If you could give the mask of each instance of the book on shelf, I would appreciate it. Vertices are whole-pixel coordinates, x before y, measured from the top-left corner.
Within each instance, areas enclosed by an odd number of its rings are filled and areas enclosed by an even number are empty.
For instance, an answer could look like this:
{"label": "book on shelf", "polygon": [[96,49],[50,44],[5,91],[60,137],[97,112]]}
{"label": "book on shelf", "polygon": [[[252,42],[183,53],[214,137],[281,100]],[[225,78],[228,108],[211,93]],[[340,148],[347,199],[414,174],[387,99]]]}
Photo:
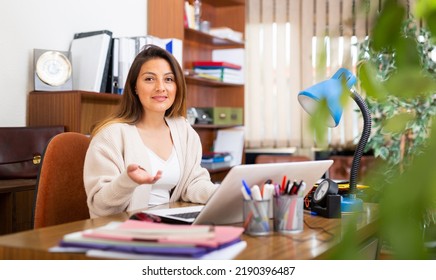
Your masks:
{"label": "book on shelf", "polygon": [[217,76],[222,77],[225,75],[229,75],[238,77],[241,76],[241,70],[232,69],[232,68],[219,67],[210,69],[198,67],[194,67],[194,72],[198,74],[201,73],[212,75],[216,75]]}
{"label": "book on shelf", "polygon": [[59,243],[59,248],[81,248],[85,250],[97,250],[108,253],[127,253],[140,258],[143,256],[154,256],[199,258],[210,253],[238,243],[241,241],[240,237],[244,230],[242,227],[224,226],[192,225],[176,225],[143,221],[129,220],[123,222],[112,222],[102,227],[66,234]]}
{"label": "book on shelf", "polygon": [[221,80],[222,82],[227,83],[231,83],[241,85],[245,84],[244,83],[244,81],[242,77],[235,77],[227,75],[225,75]]}
{"label": "book on shelf", "polygon": [[201,166],[209,170],[212,170],[226,168],[230,168],[232,166],[231,161],[227,161],[223,162],[203,162],[202,161]]}
{"label": "book on shelf", "polygon": [[212,60],[215,61],[230,61],[234,64],[243,66],[238,70],[240,74],[241,81],[230,81],[226,80],[226,82],[232,82],[242,84],[244,83],[245,72],[244,71],[244,64],[245,50],[242,48],[234,48],[230,49],[217,49],[212,51]]}
{"label": "book on shelf", "polygon": [[239,32],[227,27],[218,27],[214,28],[211,28],[209,33],[214,36],[221,38],[228,39],[236,42],[243,43],[243,34],[240,32]]}
{"label": "book on shelf", "polygon": [[240,65],[224,61],[194,61],[193,64],[193,68],[199,68],[214,69],[219,68],[217,69],[224,68],[236,69],[238,70],[242,69],[242,66]]}
{"label": "book on shelf", "polygon": [[205,153],[202,157],[202,163],[223,162],[229,162],[232,160],[232,156],[231,153],[227,152],[208,152],[210,153]]}
{"label": "book on shelf", "polygon": [[194,76],[205,79],[216,81],[222,81],[221,78],[215,75],[213,75],[202,73],[198,73],[194,75]]}
{"label": "book on shelf", "polygon": [[210,153],[206,153],[202,156],[201,165],[203,167],[210,170],[224,168],[231,167],[231,163],[233,158],[230,152],[210,152]]}
{"label": "book on shelf", "polygon": [[189,1],[185,1],[184,10],[184,26],[188,28],[195,29],[195,21],[194,10],[194,6],[189,3]]}
{"label": "book on shelf", "polygon": [[239,70],[228,68],[221,67],[217,68],[209,69],[194,67],[194,72],[197,76],[208,79],[217,80],[223,82],[241,84],[245,83],[244,82],[244,80],[243,73]]}

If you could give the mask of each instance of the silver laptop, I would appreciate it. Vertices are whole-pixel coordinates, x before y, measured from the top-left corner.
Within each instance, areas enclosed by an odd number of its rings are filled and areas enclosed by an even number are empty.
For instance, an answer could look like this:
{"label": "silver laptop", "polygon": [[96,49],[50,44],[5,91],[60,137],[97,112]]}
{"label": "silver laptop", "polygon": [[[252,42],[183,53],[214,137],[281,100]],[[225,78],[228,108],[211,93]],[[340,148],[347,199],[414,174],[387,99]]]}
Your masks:
{"label": "silver laptop", "polygon": [[142,212],[155,215],[161,218],[162,222],[173,223],[200,224],[209,224],[218,225],[238,223],[242,222],[243,197],[241,192],[242,180],[245,180],[249,186],[257,185],[261,186],[268,179],[280,184],[284,175],[291,180],[304,181],[307,185],[304,195],[311,191],[312,187],[324,174],[332,164],[334,160],[322,160],[318,161],[291,162],[281,163],[251,164],[233,166],[215,192],[210,198],[205,205],[186,207],[159,209],[149,209]]}

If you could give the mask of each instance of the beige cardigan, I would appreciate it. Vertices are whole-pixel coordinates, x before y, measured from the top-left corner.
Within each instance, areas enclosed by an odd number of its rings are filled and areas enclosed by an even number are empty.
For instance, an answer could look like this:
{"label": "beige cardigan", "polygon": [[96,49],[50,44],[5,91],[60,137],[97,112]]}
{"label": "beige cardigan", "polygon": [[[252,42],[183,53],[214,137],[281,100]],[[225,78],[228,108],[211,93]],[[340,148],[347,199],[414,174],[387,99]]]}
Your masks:
{"label": "beige cardigan", "polygon": [[[87,201],[91,217],[105,216],[126,211],[130,211],[148,207],[151,185],[139,185],[129,178],[126,171],[128,165],[134,163],[141,165],[147,170],[151,170],[149,159],[136,127],[132,125],[119,123],[110,125],[93,137],[86,155],[84,167],[84,180],[87,197]],[[180,179],[170,198],[170,202],[180,200],[204,204],[217,188],[211,181],[208,171],[200,166],[202,151],[200,139],[198,135],[185,118],[167,118],[166,120],[171,132],[180,167]]]}

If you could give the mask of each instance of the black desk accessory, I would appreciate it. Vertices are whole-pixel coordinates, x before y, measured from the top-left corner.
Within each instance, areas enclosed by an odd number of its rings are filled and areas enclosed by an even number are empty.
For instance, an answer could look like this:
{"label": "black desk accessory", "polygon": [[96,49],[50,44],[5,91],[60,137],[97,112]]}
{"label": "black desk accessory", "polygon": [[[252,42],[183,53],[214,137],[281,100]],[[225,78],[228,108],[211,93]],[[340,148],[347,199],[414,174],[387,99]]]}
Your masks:
{"label": "black desk accessory", "polygon": [[341,218],[341,197],[338,193],[338,184],[333,181],[329,179],[325,179],[319,184],[314,193],[312,197],[311,204],[311,211],[321,216],[328,218]]}

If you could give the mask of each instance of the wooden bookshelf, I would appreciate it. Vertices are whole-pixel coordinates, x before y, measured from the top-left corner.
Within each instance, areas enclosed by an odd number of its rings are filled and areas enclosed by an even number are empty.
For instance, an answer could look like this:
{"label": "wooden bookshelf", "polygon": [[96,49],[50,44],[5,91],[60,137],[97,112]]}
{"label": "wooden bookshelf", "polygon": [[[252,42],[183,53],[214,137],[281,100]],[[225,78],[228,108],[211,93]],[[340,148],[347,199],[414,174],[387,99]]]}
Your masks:
{"label": "wooden bookshelf", "polygon": [[[163,0],[159,1],[148,1],[148,34],[163,38],[177,38],[183,40],[183,68],[187,70],[192,68],[192,62],[200,60],[212,60],[212,51],[218,49],[223,49],[244,48],[244,43],[217,37],[211,35],[200,31],[184,27],[184,0]],[[244,108],[244,86],[205,79],[187,75],[186,79],[188,90],[187,107],[235,107]],[[245,28],[245,0],[202,0],[202,20],[210,21],[211,27],[227,27],[244,34]],[[194,125],[194,127],[200,136],[202,143],[204,153],[212,150],[214,140],[218,129],[227,128],[232,126]]]}

